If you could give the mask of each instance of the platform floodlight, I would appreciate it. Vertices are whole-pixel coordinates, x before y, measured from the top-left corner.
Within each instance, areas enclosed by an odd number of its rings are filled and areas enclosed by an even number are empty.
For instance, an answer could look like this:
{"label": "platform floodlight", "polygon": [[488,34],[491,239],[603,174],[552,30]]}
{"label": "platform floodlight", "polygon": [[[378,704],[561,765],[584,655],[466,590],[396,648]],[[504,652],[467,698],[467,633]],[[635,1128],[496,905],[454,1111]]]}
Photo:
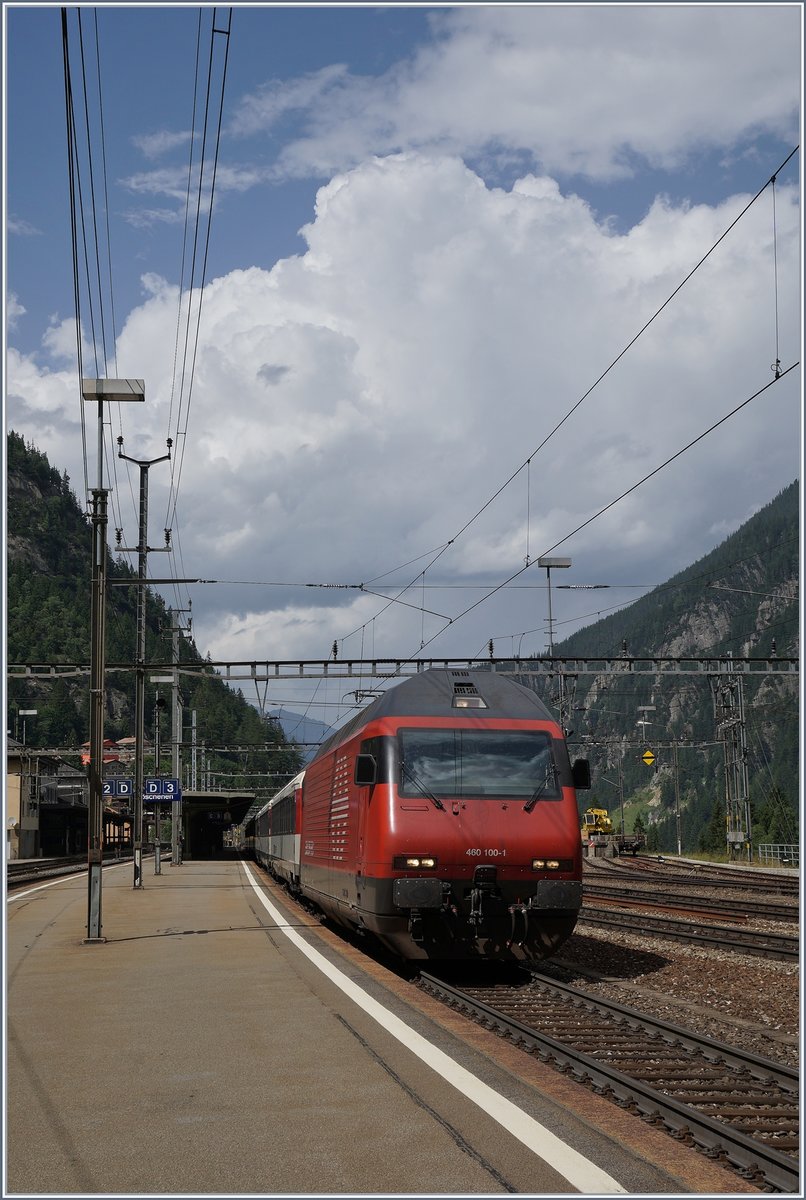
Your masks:
{"label": "platform floodlight", "polygon": [[139,379],[82,378],[82,396],[85,401],[91,401],[95,402],[105,400],[112,402],[124,402],[129,401],[144,402],[145,398],[144,389],[144,379]]}

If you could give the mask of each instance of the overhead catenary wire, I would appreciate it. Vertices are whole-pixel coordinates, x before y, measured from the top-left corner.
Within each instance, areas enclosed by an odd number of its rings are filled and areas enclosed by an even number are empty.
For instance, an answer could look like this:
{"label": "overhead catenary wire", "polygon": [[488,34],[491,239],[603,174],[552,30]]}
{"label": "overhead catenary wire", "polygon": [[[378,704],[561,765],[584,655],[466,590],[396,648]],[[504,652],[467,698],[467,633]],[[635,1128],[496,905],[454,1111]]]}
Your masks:
{"label": "overhead catenary wire", "polygon": [[196,117],[198,90],[199,59],[201,44],[202,20],[202,11],[200,8],[198,15],[191,126],[189,142],[189,156],[182,242],[182,248],[179,279],[179,294],[170,398],[168,418],[168,434],[171,434],[176,387],[185,277],[185,261],[187,249],[187,237],[190,212],[190,199],[193,171],[193,160],[196,132]]}
{"label": "overhead catenary wire", "polygon": [[[200,335],[202,307],[209,251],[223,112],[232,12],[230,7],[225,28],[218,28],[215,7],[212,14],[206,84],[206,98],[202,144],[198,165],[194,164],[203,9],[199,11],[195,55],[193,109],[180,275],[178,312],[168,420],[169,435],[175,428],[174,439],[177,451],[171,458],[171,471],[166,518],[166,538],[170,531],[180,558],[181,554],[178,515],[179,487],[189,425],[196,356]],[[223,71],[219,88],[217,123],[214,138],[211,133],[210,106],[214,83],[214,63],[216,35],[225,35]],[[185,277],[188,230],[191,218],[191,191],[196,174],[197,180],[192,254],[188,278]],[[180,356],[179,343],[185,305],[186,313],[178,396],[177,383]],[[208,144],[214,144],[212,169],[208,170],[209,163]],[[206,231],[202,232],[202,213],[207,210]],[[197,263],[202,259],[201,275],[197,278]],[[181,606],[178,588],[175,584],[177,606]],[[194,290],[198,300],[194,305]],[[173,570],[173,555],[169,560]]]}
{"label": "overhead catenary wire", "polygon": [[[777,376],[744,400],[721,418],[607,504],[545,550],[543,554],[548,555],[556,549],[607,512],[649,480],[655,476],[756,399],[784,378],[800,364],[795,361]],[[520,576],[534,564],[528,564],[519,569],[481,598],[450,620],[448,624],[454,624],[469,614]],[[430,638],[425,644],[427,646],[443,633],[447,625]]]}
{"label": "overhead catenary wire", "polygon": [[[200,332],[205,283],[208,260],[223,116],[223,109],[229,54],[232,12],[230,7],[226,29],[217,29],[215,24],[217,9],[213,9],[204,122],[199,170],[199,183],[196,201],[196,220],[189,283],[187,322],[185,332],[176,434],[179,461],[176,470],[172,472],[166,526],[170,527],[176,510],[185,452]],[[208,214],[201,271],[198,286],[198,298],[192,356],[190,361],[187,393],[184,387],[190,341],[190,321],[196,261],[199,239],[199,230],[207,137],[215,39],[217,33],[225,36],[225,45],[208,205]],[[181,412],[184,398],[185,412],[183,428]]]}
{"label": "overhead catenary wire", "polygon": [[[117,365],[117,345],[108,196],[100,41],[97,12],[95,16],[95,66],[97,74],[97,135],[93,132],[88,71],[89,57],[86,52],[81,10],[76,13],[80,63],[80,82],[83,98],[83,128],[85,145],[81,146],[76,119],[76,92],[71,61],[68,10],[62,9],[62,25],[71,221],[71,233],[78,375],[81,396],[80,405],[85,493],[89,501],[88,455],[83,387],[85,344],[84,334],[85,314],[90,326],[90,336],[96,376],[100,376],[99,351],[103,362],[103,373],[108,376],[110,359]],[[101,439],[99,469],[105,467],[107,477],[116,480],[111,491],[114,517],[118,530],[124,525],[120,508],[116,455],[110,452],[105,428],[112,425],[105,415],[99,435]],[[101,240],[97,198],[101,190],[96,184],[98,154],[93,147],[99,141],[105,210],[107,299],[101,263]],[[133,512],[138,510],[128,466],[126,472]],[[86,184],[83,178],[82,157],[86,163]],[[101,335],[96,334],[96,310]],[[86,310],[81,293],[86,293]],[[90,256],[95,266],[90,270]],[[112,319],[107,322],[107,309]],[[109,347],[109,331],[113,343]]]}
{"label": "overhead catenary wire", "polygon": [[114,296],[108,190],[103,101],[101,81],[101,58],[97,8],[94,12],[96,54],[96,66],[98,86],[98,106],[100,129],[100,142],[102,161],[102,173],[104,197],[104,209],[106,237],[110,314],[112,330],[112,352],[115,372],[117,376],[117,339]]}
{"label": "overhead catenary wire", "polygon": [[[417,576],[414,582],[418,581],[419,579],[421,589],[424,594],[426,587],[426,586],[431,587],[431,585],[426,585],[425,580],[426,576],[425,571],[429,568],[427,568]],[[430,614],[438,617],[443,620],[451,621],[452,622],[459,618],[449,618],[444,615],[445,614],[435,613]],[[582,401],[585,397],[583,395],[574,407],[575,408],[571,409],[564,419],[568,419],[567,418]],[[175,520],[176,514],[176,506],[177,496],[175,495],[173,499],[173,516]],[[401,601],[398,596],[390,599],[390,603],[395,602],[404,603],[405,605],[405,601]],[[445,546],[441,549],[443,550],[449,545],[451,545],[455,539],[451,539],[451,541],[447,543],[445,543]],[[527,532],[527,558],[529,555],[528,530]],[[531,455],[530,457],[527,461],[526,465],[528,471],[529,465],[531,462]],[[196,345],[198,345],[198,327],[197,325],[196,335],[197,333],[196,341]],[[366,590],[369,594],[378,594],[376,593],[370,592],[369,589],[365,588],[362,590]],[[186,421],[184,431],[186,435],[187,429],[187,423]],[[657,316],[664,306],[662,306],[655,315],[656,316]],[[618,361],[618,358],[614,360],[613,364],[611,364],[611,367]],[[652,321],[648,322],[646,326],[643,326],[645,330],[651,322]],[[209,223],[208,225],[208,246],[209,244]],[[629,347],[626,347],[624,351],[622,351],[622,355],[624,354]],[[608,373],[606,372],[599,378],[604,378],[604,374]],[[545,443],[546,442],[542,443],[541,442],[541,447],[538,448],[541,448]],[[643,332],[643,330],[639,332],[639,333],[636,337],[640,336],[640,332]],[[423,607],[422,605],[423,611],[430,611],[424,609],[424,605]],[[194,353],[194,357],[193,361],[195,362],[195,350]],[[212,200],[210,206],[212,212]],[[587,394],[586,392],[587,396],[592,389],[592,387]],[[387,599],[386,597],[378,597],[380,598]],[[401,592],[400,594],[401,596],[405,593]],[[205,254],[205,263],[206,261],[206,252]],[[203,284],[202,282],[202,293],[203,291]],[[656,319],[654,317],[650,319],[652,320]],[[718,242],[714,244],[718,246]],[[608,370],[612,369],[610,367],[609,366]],[[201,177],[201,170],[200,172],[200,179]],[[548,437],[552,436],[550,433]],[[724,237],[725,235],[726,234],[721,235]],[[596,385],[597,384],[592,385],[595,387]],[[559,426],[555,427],[559,429]],[[177,478],[177,484],[178,482],[178,476]],[[682,284],[678,286],[683,286]],[[200,302],[201,300],[201,295],[200,297]],[[668,299],[666,303],[670,302],[668,301]],[[412,584],[408,585],[406,586],[412,586],[410,585]],[[693,271],[690,273],[693,274]],[[410,606],[413,607],[417,607],[415,606]],[[737,220],[739,219],[737,216]],[[704,261],[704,259],[700,261]],[[528,492],[528,488],[527,486],[527,490]],[[620,354],[619,359],[621,356]],[[780,167],[779,170],[781,169]],[[741,213],[740,216],[742,215]],[[727,230],[726,233],[728,232]],[[634,338],[633,341],[635,340]],[[184,446],[183,449],[184,451]],[[479,510],[482,511],[484,510]],[[405,588],[404,591],[406,590]]]}
{"label": "overhead catenary wire", "polygon": [[77,165],[75,147],[72,86],[70,69],[67,12],[66,8],[61,8],[61,16],[65,104],[70,212],[71,246],[76,339],[76,351],[79,386],[80,426],[81,430],[85,504],[89,499],[88,453],[83,399],[80,388],[80,382],[83,375],[83,358],[81,336],[81,304],[77,222],[76,179]]}
{"label": "overhead catenary wire", "polygon": [[[500,486],[465,524],[435,554],[424,570],[430,569],[439,559],[495,501],[516,478],[525,467],[531,468],[531,460],[539,453],[632,348],[655,321],[659,317],[763,194],[799,150],[799,146],[795,146],[787,156],[690,270],[659,307],[543,439],[527,458]],[[398,592],[398,596],[404,595],[420,578],[420,573]],[[521,572],[516,572],[507,583],[518,576]],[[376,616],[386,611],[387,604]]]}
{"label": "overhead catenary wire", "polygon": [[179,467],[175,483],[172,473],[171,482],[171,492],[173,496],[173,515],[166,520],[166,526],[170,527],[176,523],[178,494],[186,446],[187,423],[189,419],[191,396],[200,336],[202,305],[207,270],[212,224],[212,218],[221,139],[224,101],[229,54],[232,17],[232,8],[228,9],[227,30],[216,29],[216,9],[213,10],[213,25],[211,37],[211,50],[210,61],[212,70],[213,39],[217,33],[225,35],[225,48],[220,93],[219,105],[211,183],[207,226],[201,277],[199,288],[199,303],[190,380],[187,399],[185,429],[179,456]]}
{"label": "overhead catenary wire", "polygon": [[[62,9],[62,33],[64,68],[74,296],[76,321],[77,365],[79,386],[84,375],[84,313],[88,316],[96,377],[100,372],[98,356],[100,349],[104,373],[108,374],[110,357],[117,364],[117,343],[108,195],[100,40],[97,11],[94,15],[95,54],[94,59],[97,88],[97,134],[93,133],[88,74],[89,56],[86,52],[81,10],[77,10],[77,22],[83,116],[84,146],[82,151],[76,119],[76,94],[71,63],[68,10]],[[100,433],[101,440],[99,468],[116,481],[111,491],[111,502],[118,523],[122,523],[118,494],[116,460],[110,455],[105,426],[112,423],[104,418]],[[104,203],[103,222],[105,229],[106,266],[105,279],[102,264],[100,224],[96,194],[97,152],[93,149],[96,141],[99,145]],[[88,457],[83,394],[80,402],[85,494],[89,503]],[[85,186],[83,180],[82,156],[86,162],[86,187],[89,198],[89,218],[85,211]],[[83,251],[83,279],[79,249],[79,229]],[[90,239],[93,249],[94,270],[90,270]],[[100,330],[100,347],[95,324],[96,308]],[[109,335],[105,313],[110,312]],[[86,294],[86,309],[82,300],[82,289]],[[86,231],[89,223],[91,239]]]}
{"label": "overhead catenary wire", "polygon": [[[654,596],[660,596],[669,591],[677,591],[703,580],[709,581],[705,586],[716,586],[710,582],[714,571],[710,570],[693,575],[684,572],[684,578],[677,581],[656,585],[607,585],[612,588],[637,587]],[[640,597],[625,604],[621,603],[556,621],[557,626],[573,624],[592,619],[598,619],[640,603],[646,597]],[[493,635],[493,641],[522,637],[542,631],[542,628]],[[750,561],[756,556],[745,556],[723,564],[720,568],[721,574]],[[767,550],[771,552],[794,542],[799,542],[799,534],[795,534],[781,539]],[[788,621],[766,627],[774,628],[781,624],[788,624]],[[721,646],[724,642],[717,642],[715,648]],[[616,652],[611,645],[610,653]],[[771,595],[778,597],[777,593]]]}
{"label": "overhead catenary wire", "polygon": [[108,377],[107,345],[104,312],[103,291],[101,276],[100,250],[95,192],[92,140],[89,113],[89,101],[87,84],[81,8],[77,12],[84,106],[85,126],[87,144],[88,170],[95,264],[98,292],[98,306],[101,335],[101,346],[104,368],[104,375]]}
{"label": "overhead catenary wire", "polygon": [[[114,365],[115,376],[118,376],[117,355],[117,335],[115,311],[110,222],[109,217],[108,176],[106,156],[106,142],[104,117],[100,41],[97,9],[94,9],[94,23],[98,101],[98,110],[104,205],[104,219],[106,238],[106,251],[111,332],[111,352]],[[109,447],[105,440],[104,446],[106,458],[107,476],[115,481],[110,497],[112,509],[118,526],[123,524],[119,495],[117,455],[109,453]],[[122,422],[122,406],[117,403],[119,431],[123,433]],[[130,477],[127,468],[127,475],[132,502],[134,506],[134,495]],[[111,418],[109,424],[111,436]]]}

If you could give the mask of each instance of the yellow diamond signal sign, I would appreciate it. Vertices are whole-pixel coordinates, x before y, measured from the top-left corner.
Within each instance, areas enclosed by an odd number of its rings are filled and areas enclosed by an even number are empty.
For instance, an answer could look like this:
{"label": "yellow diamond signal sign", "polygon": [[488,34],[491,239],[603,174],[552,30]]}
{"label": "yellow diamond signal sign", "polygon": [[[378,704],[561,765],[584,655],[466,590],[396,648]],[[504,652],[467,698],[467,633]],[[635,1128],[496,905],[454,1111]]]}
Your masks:
{"label": "yellow diamond signal sign", "polygon": [[654,753],[651,750],[647,749],[642,757],[646,765],[650,766],[654,763],[655,759]]}

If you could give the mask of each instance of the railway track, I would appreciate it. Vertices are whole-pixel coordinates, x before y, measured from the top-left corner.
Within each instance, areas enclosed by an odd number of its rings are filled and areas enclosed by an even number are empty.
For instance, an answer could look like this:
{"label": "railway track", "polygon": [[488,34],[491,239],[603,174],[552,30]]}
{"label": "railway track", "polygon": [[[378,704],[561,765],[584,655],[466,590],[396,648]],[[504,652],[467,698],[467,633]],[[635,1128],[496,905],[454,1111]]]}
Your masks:
{"label": "railway track", "polygon": [[701,886],[717,890],[733,890],[743,892],[759,892],[795,896],[799,896],[800,884],[798,873],[794,872],[790,875],[766,875],[747,869],[693,867],[684,870],[678,863],[660,863],[656,860],[637,858],[628,867],[614,864],[611,860],[598,859],[586,860],[585,875],[599,874],[602,878],[628,880],[639,883],[660,882],[664,885]]}
{"label": "railway track", "polygon": [[690,884],[687,891],[673,894],[665,893],[665,900],[659,900],[657,887],[651,891],[639,888],[595,883],[585,881],[584,886],[584,896],[615,905],[626,905],[631,904],[635,907],[646,907],[700,914],[709,914],[720,920],[737,922],[752,919],[798,923],[800,911],[795,903],[748,900],[731,901],[729,908],[727,899],[716,899],[691,893]]}
{"label": "railway track", "polygon": [[459,988],[428,974],[420,974],[419,987],[601,1094],[735,1170],[760,1190],[791,1193],[799,1189],[799,1082],[796,1070],[734,1048],[535,973],[527,985]]}
{"label": "railway track", "polygon": [[[19,862],[9,861],[6,865],[6,879],[9,887],[80,872],[87,869],[88,864],[86,852],[82,855],[70,856],[38,862],[31,860]],[[131,851],[118,856],[113,852],[109,852],[104,855],[104,863],[112,863],[131,860],[132,856]]]}
{"label": "railway track", "polygon": [[713,949],[792,961],[799,958],[799,938],[794,935],[782,935],[743,929],[727,929],[669,917],[663,917],[627,911],[612,912],[585,904],[580,912],[580,922],[623,931],[639,933],[643,936],[660,936]]}

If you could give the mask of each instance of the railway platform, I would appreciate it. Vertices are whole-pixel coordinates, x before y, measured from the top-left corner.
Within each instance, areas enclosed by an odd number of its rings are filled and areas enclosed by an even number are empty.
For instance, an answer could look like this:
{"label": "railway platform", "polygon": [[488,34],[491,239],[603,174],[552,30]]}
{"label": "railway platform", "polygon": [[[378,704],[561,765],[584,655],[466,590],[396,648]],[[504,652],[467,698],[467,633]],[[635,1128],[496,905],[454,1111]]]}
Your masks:
{"label": "railway platform", "polygon": [[287,899],[260,869],[233,856],[165,865],[157,876],[146,859],[142,889],[133,890],[131,864],[113,864],[103,869],[103,943],[86,944],[87,880],[81,875],[26,887],[7,896],[6,1005],[7,1026],[5,1195],[178,1194],[202,1195],[463,1194],[734,1194],[757,1192],[753,1186],[455,1014],[341,939]]}

